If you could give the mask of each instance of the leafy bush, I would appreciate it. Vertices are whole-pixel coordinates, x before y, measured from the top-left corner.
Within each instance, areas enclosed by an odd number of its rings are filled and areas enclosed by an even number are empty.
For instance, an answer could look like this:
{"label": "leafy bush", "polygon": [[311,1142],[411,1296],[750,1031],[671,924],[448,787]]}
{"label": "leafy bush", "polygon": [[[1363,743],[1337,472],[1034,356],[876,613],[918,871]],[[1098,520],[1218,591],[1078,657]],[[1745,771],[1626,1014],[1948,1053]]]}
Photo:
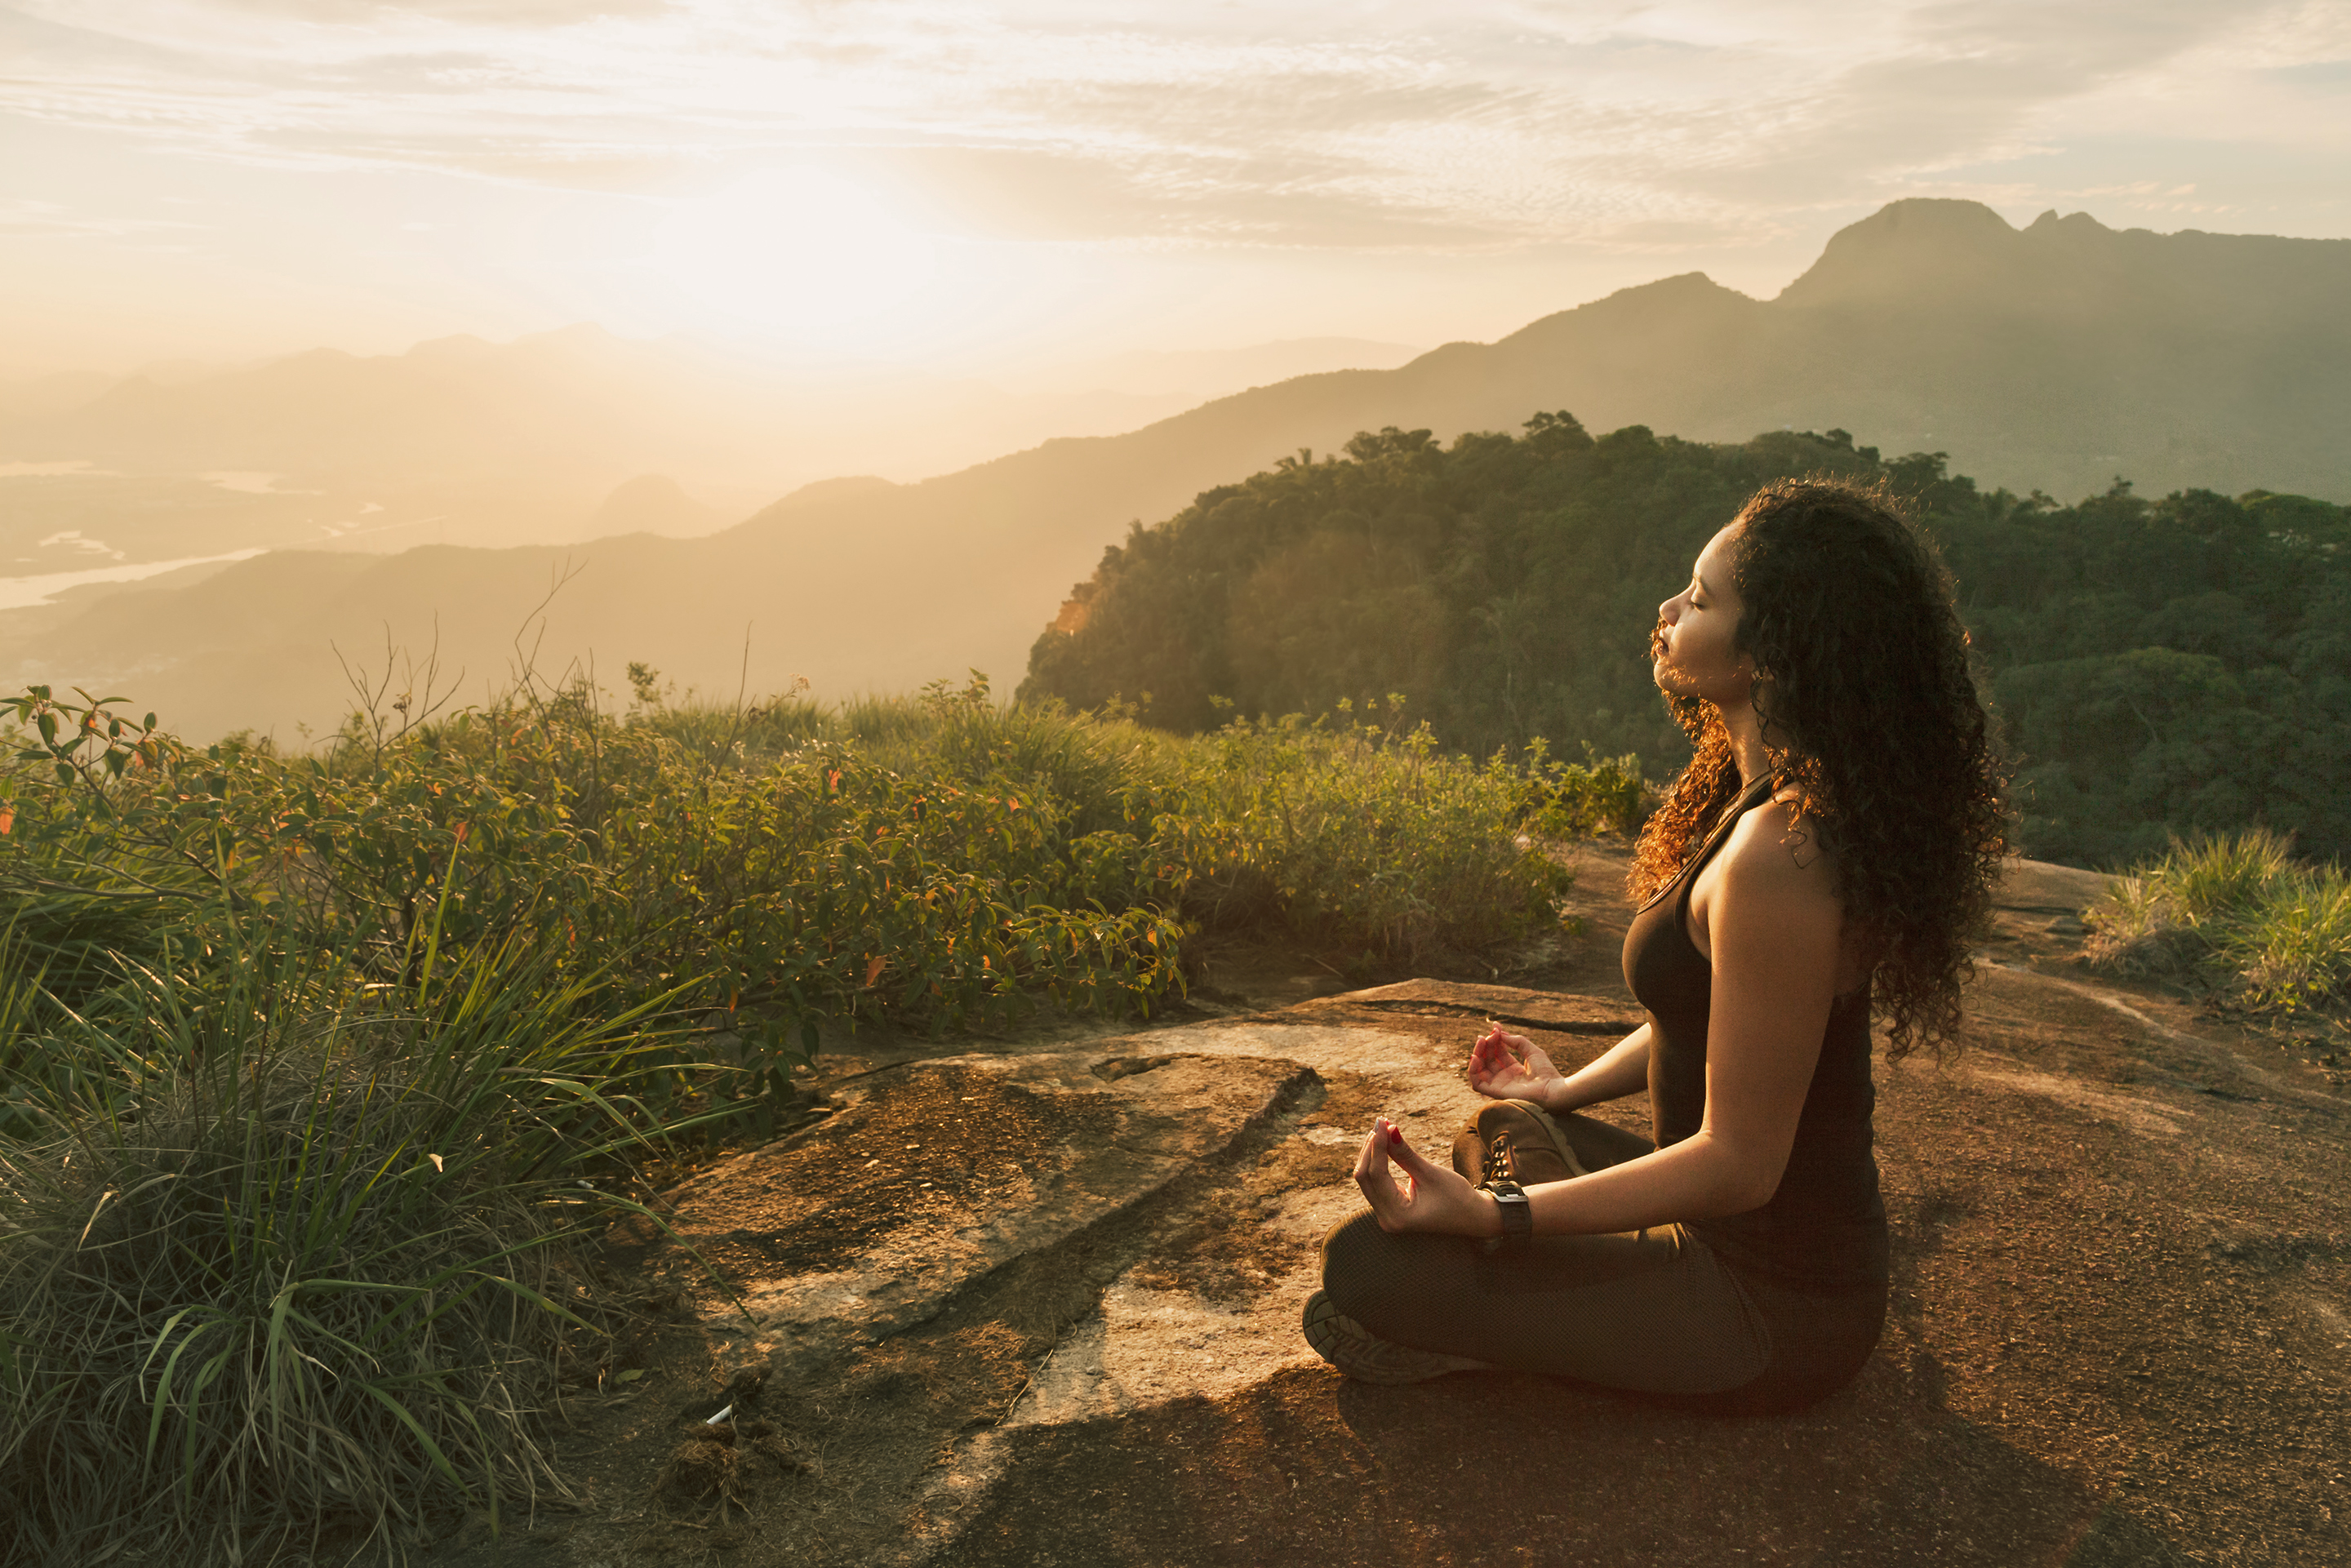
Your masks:
{"label": "leafy bush", "polygon": [[1548,761],[1540,739],[1530,749],[1541,788],[1542,802],[1531,821],[1531,831],[1541,837],[1564,841],[1607,833],[1630,836],[1637,833],[1651,811],[1654,793],[1642,777],[1636,754],[1601,758],[1587,747],[1586,763],[1563,765]]}
{"label": "leafy bush", "polygon": [[2351,1001],[2351,882],[2336,865],[2311,866],[2294,861],[2286,841],[2263,831],[2175,842],[2165,854],[2116,879],[2105,900],[2085,914],[2094,934],[2088,950],[2093,961],[2122,972],[2200,977],[2257,1010],[2287,1015],[2325,1010]]}
{"label": "leafy bush", "polygon": [[1238,924],[1273,914],[1295,933],[1335,943],[1368,969],[1508,941],[1554,921],[1570,877],[1531,837],[1510,827],[1527,817],[1548,783],[1541,768],[1515,768],[1499,755],[1483,765],[1438,753],[1429,727],[1302,720],[1294,716],[1269,725],[1239,719],[1182,750],[1184,792],[1198,821],[1196,841],[1212,855],[1195,887],[1195,904],[1211,923]]}
{"label": "leafy bush", "polygon": [[1035,1000],[1145,1012],[1176,983],[1174,866],[1120,817],[1118,800],[1087,801],[1088,820],[971,737],[975,728],[1011,723],[943,697],[922,720],[935,739],[933,765],[904,774],[802,721],[785,733],[799,744],[762,767],[699,711],[626,725],[597,714],[585,690],[496,705],[381,740],[356,721],[325,754],[291,758],[233,741],[193,753],[149,725],[109,740],[119,721],[105,703],[69,704],[37,688],[18,712],[60,734],[16,779],[0,883],[40,904],[47,966],[78,964],[69,899],[125,901],[154,914],[168,904],[265,911],[282,942],[334,953],[368,980],[409,990],[430,981],[436,953],[519,940],[541,949],[559,969],[603,972],[630,1006],[657,993],[755,1042],[772,1067],[806,1058],[827,1021],[885,1020],[929,1029],[1003,1023]]}

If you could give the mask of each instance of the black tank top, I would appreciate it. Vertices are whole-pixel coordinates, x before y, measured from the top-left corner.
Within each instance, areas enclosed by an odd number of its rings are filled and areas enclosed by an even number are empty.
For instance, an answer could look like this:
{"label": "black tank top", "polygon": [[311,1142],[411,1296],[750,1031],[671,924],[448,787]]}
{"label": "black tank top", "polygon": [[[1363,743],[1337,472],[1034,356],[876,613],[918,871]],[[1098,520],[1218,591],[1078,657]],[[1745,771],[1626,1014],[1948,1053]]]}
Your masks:
{"label": "black tank top", "polygon": [[[1732,1264],[1802,1287],[1828,1291],[1885,1283],[1889,1274],[1886,1218],[1875,1160],[1868,991],[1866,987],[1834,1003],[1785,1170],[1773,1197],[1756,1210],[1684,1225]],[[1768,775],[1749,788],[1673,881],[1638,911],[1628,929],[1623,957],[1626,983],[1648,1013],[1652,1032],[1649,1076],[1655,1144],[1662,1149],[1699,1131],[1704,1111],[1712,967],[1687,935],[1690,888],[1698,872],[1726,841],[1739,818],[1770,798]]]}

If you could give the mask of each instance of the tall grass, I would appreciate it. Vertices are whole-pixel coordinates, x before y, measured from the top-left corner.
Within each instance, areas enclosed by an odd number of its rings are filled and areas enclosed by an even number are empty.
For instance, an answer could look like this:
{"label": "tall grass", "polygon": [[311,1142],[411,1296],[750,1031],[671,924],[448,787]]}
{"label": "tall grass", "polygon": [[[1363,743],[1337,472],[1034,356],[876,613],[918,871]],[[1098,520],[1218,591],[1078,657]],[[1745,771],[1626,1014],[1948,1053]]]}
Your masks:
{"label": "tall grass", "polygon": [[19,1005],[8,1021],[26,1053],[60,1065],[11,1082],[20,1134],[0,1147],[0,1561],[79,1563],[121,1544],[191,1563],[287,1548],[397,1543],[466,1505],[487,1514],[569,1497],[540,1441],[566,1373],[593,1377],[607,1314],[585,1295],[580,1215],[611,1212],[580,1173],[609,1174],[598,1155],[648,1130],[632,1089],[665,1046],[640,1009],[611,1011],[594,979],[556,975],[539,956],[512,947],[455,955],[434,987],[388,1007],[310,957],[246,948],[202,988],[132,967],[121,995],[139,1008],[99,1026],[39,1019]]}
{"label": "tall grass", "polygon": [[2235,835],[2175,841],[2166,853],[2116,879],[2105,898],[2085,914],[2094,934],[2087,952],[2094,961],[2121,972],[2195,977],[2255,1010],[2279,1015],[2316,1014],[2351,1004],[2351,881],[2336,864],[2313,866],[2295,861],[2286,841],[2262,830]]}
{"label": "tall grass", "polygon": [[1424,727],[1287,720],[1181,741],[1116,716],[997,707],[982,682],[826,710],[789,696],[737,710],[671,706],[635,671],[636,709],[616,716],[587,687],[538,691],[427,723],[360,712],[326,748],[296,756],[244,738],[193,749],[113,702],[33,688],[12,704],[18,753],[0,789],[0,1560],[79,1563],[120,1542],[185,1563],[396,1545],[468,1509],[496,1518],[565,1494],[544,1444],[569,1381],[593,1380],[611,1346],[585,1237],[625,1200],[632,1154],[696,1128],[768,1124],[790,1091],[785,1075],[838,1030],[1001,1026],[1040,1006],[1144,1016],[1182,991],[1184,946],[1201,934],[1276,927],[1365,967],[1484,949],[1552,924],[1567,879],[1536,841],[1637,803],[1636,774],[1437,754]]}

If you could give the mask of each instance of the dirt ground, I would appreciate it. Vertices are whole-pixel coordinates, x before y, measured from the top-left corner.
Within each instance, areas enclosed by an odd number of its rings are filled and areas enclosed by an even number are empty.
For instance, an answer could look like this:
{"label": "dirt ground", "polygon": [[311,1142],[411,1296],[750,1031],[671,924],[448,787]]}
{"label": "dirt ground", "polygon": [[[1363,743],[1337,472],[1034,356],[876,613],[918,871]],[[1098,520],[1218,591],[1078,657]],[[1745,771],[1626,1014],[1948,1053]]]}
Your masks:
{"label": "dirt ground", "polygon": [[[1348,1382],[1307,1352],[1296,1331],[1322,1232],[1356,1206],[1347,1170],[1369,1118],[1384,1111],[1440,1147],[1473,1104],[1458,1068],[1487,1015],[1536,1035],[1562,1065],[1595,1055],[1639,1018],[1619,976],[1621,851],[1591,848],[1580,873],[1584,932],[1541,956],[1540,972],[1352,989],[1303,954],[1213,955],[1201,1006],[1150,1031],[874,1048],[826,1060],[810,1085],[826,1119],[703,1172],[676,1196],[679,1227],[734,1283],[730,1293],[649,1235],[615,1237],[615,1263],[676,1294],[677,1314],[637,1346],[632,1380],[582,1404],[560,1453],[585,1506],[444,1544],[443,1564],[1009,1564],[1869,1563],[2040,1564],[2351,1563],[2351,1095],[2282,1042],[2080,967],[2078,913],[2098,879],[2024,862],[2009,881],[1958,1062],[1879,1067],[1878,1153],[1894,1229],[1895,1293],[1886,1335],[1856,1385],[1797,1416],[1730,1420],[1680,1415],[1548,1378],[1476,1373],[1395,1389]],[[1606,1113],[1644,1126],[1640,1099]]]}

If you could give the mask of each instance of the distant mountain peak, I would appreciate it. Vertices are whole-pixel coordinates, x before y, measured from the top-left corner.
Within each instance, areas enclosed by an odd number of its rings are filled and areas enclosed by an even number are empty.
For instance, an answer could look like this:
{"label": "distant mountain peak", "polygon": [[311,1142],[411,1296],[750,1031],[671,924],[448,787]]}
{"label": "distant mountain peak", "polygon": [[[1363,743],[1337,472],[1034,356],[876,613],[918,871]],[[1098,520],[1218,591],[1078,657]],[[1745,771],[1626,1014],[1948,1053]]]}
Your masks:
{"label": "distant mountain peak", "polygon": [[716,509],[687,494],[674,479],[666,475],[648,474],[631,478],[613,489],[590,520],[586,532],[591,538],[639,532],[675,536],[687,536],[712,531],[720,517]]}
{"label": "distant mountain peak", "polygon": [[1775,303],[1802,308],[1882,302],[1907,297],[1980,293],[1988,283],[2002,287],[2020,258],[2022,235],[1990,207],[1975,201],[1942,198],[1910,198],[1896,201],[1833,235],[1816,263],[1779,294]]}
{"label": "distant mountain peak", "polygon": [[[1571,324],[1583,319],[1639,319],[1650,317],[1682,319],[1696,311],[1735,309],[1757,305],[1751,298],[1717,282],[1703,271],[1693,271],[1621,288],[1599,299],[1545,316],[1497,341],[1496,347],[1525,340],[1540,340],[1569,328]],[[1446,351],[1483,345],[1446,345]]]}
{"label": "distant mountain peak", "polygon": [[2045,211],[2022,231],[2026,235],[2044,234],[2053,231],[2064,231],[2080,234],[2110,234],[2115,232],[2100,223],[2085,211],[2061,216],[2055,208]]}
{"label": "distant mountain peak", "polygon": [[904,488],[890,480],[873,476],[852,476],[816,481],[799,487],[767,507],[737,528],[749,529],[766,520],[810,507],[872,497]]}
{"label": "distant mountain peak", "polygon": [[1609,298],[1640,295],[1672,296],[1733,294],[1739,292],[1715,281],[1704,271],[1692,271],[1667,277],[1614,291]]}
{"label": "distant mountain peak", "polygon": [[592,321],[581,321],[536,333],[526,334],[512,340],[508,347],[516,350],[549,350],[578,351],[603,351],[632,341],[610,331],[600,324]]}
{"label": "distant mountain peak", "polygon": [[461,333],[417,342],[407,351],[407,358],[476,359],[495,351],[495,346],[487,340],[475,335]]}
{"label": "distant mountain peak", "polygon": [[1993,209],[1980,202],[1960,198],[1910,197],[1895,200],[1841,233],[1877,231],[1885,232],[1977,233],[1987,235],[2013,235],[2017,231]]}

